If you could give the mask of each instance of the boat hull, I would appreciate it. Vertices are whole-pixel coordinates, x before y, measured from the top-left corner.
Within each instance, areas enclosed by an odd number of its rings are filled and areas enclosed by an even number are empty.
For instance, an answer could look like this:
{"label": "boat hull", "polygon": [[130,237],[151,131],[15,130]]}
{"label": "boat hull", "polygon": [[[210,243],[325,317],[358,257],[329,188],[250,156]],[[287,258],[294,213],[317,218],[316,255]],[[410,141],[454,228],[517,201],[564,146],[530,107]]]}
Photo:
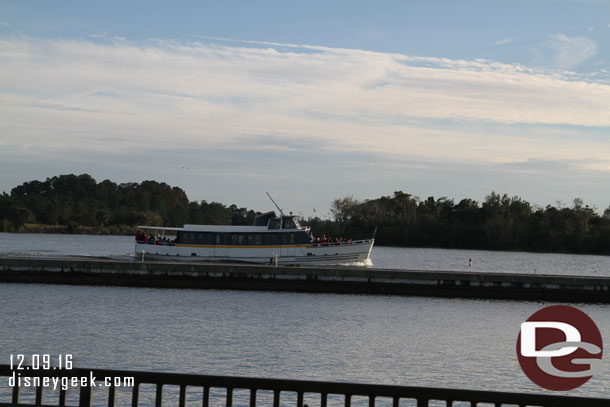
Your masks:
{"label": "boat hull", "polygon": [[135,246],[135,256],[142,256],[146,259],[163,260],[224,262],[240,262],[266,264],[271,263],[275,257],[279,265],[301,265],[314,264],[321,265],[346,264],[364,262],[368,260],[375,240],[372,239],[348,243],[317,245],[308,244],[304,245],[258,246],[244,246],[184,245],[180,244],[172,245],[159,245],[137,242]]}

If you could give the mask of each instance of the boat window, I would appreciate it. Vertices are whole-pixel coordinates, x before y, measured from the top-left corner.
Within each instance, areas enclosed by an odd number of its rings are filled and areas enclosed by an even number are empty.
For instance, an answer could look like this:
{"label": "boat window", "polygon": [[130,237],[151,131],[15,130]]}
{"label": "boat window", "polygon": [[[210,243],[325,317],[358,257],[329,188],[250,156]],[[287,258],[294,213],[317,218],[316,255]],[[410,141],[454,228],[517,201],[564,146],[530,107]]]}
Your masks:
{"label": "boat window", "polygon": [[281,219],[277,218],[276,218],[269,220],[269,224],[268,229],[280,229]]}
{"label": "boat window", "polygon": [[247,235],[248,245],[261,245],[262,243],[262,235],[260,234],[249,234]]}
{"label": "boat window", "polygon": [[197,243],[197,234],[192,232],[183,232],[182,237],[182,242],[185,243],[189,244],[193,244]]}
{"label": "boat window", "polygon": [[275,245],[279,244],[279,237],[277,233],[267,233],[263,235],[263,244],[268,245]]}
{"label": "boat window", "polygon": [[231,244],[231,242],[230,235],[227,233],[217,233],[216,236],[216,244],[219,245],[226,245]]}
{"label": "boat window", "polygon": [[296,227],[295,223],[293,219],[294,218],[284,218],[283,221],[283,229],[295,229]]}
{"label": "boat window", "polygon": [[208,245],[213,243],[212,237],[213,237],[211,233],[198,233],[197,239],[197,243],[201,244]]}
{"label": "boat window", "polygon": [[246,243],[246,235],[244,234],[232,234],[231,239],[231,244],[236,245],[245,245]]}

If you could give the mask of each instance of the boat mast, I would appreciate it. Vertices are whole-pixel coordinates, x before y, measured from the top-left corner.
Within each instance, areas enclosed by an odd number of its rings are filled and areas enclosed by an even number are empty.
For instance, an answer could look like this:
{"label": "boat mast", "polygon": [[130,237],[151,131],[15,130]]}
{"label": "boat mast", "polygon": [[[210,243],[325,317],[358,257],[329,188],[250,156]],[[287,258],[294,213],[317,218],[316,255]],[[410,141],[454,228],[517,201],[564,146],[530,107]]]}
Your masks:
{"label": "boat mast", "polygon": [[277,204],[268,192],[266,192],[266,193],[275,206],[279,211],[283,218],[284,215],[285,216],[282,210]]}

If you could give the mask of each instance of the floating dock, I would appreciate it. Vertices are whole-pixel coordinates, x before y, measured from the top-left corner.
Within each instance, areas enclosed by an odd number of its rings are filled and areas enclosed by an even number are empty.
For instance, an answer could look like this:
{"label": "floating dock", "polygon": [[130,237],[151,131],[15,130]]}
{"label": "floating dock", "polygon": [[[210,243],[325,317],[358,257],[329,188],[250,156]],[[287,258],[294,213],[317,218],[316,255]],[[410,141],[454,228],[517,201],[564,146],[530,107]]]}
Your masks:
{"label": "floating dock", "polygon": [[296,267],[240,264],[113,260],[81,258],[74,259],[10,258],[0,258],[0,283],[21,283],[87,285],[199,289],[216,289],[359,294],[448,297],[526,300],[564,302],[589,302],[610,303],[610,277],[601,277],[436,271],[397,270],[356,267]]}

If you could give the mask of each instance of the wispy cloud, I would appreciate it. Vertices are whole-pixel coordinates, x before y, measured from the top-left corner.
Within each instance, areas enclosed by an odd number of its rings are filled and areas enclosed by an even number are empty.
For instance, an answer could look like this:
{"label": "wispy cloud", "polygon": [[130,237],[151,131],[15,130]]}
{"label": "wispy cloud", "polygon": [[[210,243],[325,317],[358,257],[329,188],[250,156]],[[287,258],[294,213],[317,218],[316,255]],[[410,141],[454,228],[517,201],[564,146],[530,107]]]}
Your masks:
{"label": "wispy cloud", "polygon": [[495,46],[499,46],[511,43],[512,43],[516,40],[513,38],[506,38],[499,40],[494,43],[493,45]]}
{"label": "wispy cloud", "polygon": [[[421,160],[499,163],[532,159],[607,160],[605,139],[581,140],[571,131],[556,131],[560,128],[602,128],[610,126],[610,83],[582,76],[484,60],[458,60],[307,45],[246,41],[211,40],[187,43],[159,39],[143,44],[120,39],[102,41],[41,39],[22,36],[0,36],[0,74],[5,84],[0,90],[0,144],[57,151],[94,149],[99,152],[136,151],[144,146],[167,150],[175,148],[223,148],[253,146],[247,140],[265,140],[292,150],[314,146],[321,151],[364,151],[394,157],[413,153]],[[557,37],[557,44],[578,44],[565,37]],[[584,58],[565,50],[565,60]]]}
{"label": "wispy cloud", "polygon": [[545,45],[551,48],[555,51],[555,57],[554,57],[556,66],[563,69],[570,69],[593,57],[597,54],[598,48],[597,44],[590,39],[582,36],[574,37],[570,37],[563,34],[558,34],[554,35],[551,35],[545,43]]}

